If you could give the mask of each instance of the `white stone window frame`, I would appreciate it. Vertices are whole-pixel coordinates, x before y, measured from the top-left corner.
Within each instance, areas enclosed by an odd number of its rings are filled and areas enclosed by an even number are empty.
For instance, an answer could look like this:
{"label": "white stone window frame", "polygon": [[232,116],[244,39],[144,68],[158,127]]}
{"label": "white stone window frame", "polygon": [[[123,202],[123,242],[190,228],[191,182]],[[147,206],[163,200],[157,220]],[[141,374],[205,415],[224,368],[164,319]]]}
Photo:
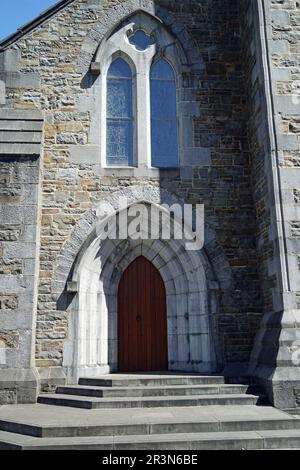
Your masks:
{"label": "white stone window frame", "polygon": [[[133,174],[137,176],[154,176],[159,175],[161,171],[177,171],[180,166],[180,155],[181,143],[179,106],[182,66],[181,60],[183,53],[177,42],[165,28],[156,19],[146,16],[137,15],[129,23],[122,27],[101,44],[95,58],[95,63],[100,65],[100,126],[100,163],[102,171],[109,173]],[[176,89],[177,128],[178,144],[178,167],[152,167],[151,134],[151,111],[150,78],[151,65],[160,59],[164,59],[170,64],[174,72]],[[132,72],[134,129],[133,134],[133,156],[134,166],[113,166],[107,164],[107,75],[110,66],[120,56],[130,67]],[[128,40],[138,30],[144,31],[146,35],[154,39],[155,44],[149,46],[143,51],[137,50]]]}

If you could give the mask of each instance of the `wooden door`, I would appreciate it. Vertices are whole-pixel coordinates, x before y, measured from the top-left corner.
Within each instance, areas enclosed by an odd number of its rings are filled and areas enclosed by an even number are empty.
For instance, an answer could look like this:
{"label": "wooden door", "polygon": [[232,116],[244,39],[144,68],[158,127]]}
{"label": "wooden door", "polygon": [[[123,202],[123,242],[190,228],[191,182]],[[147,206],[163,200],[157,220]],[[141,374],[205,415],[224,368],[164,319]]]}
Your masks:
{"label": "wooden door", "polygon": [[145,258],[142,256],[136,259],[124,272],[119,285],[118,296],[118,351],[119,371],[159,371],[168,369],[167,336],[166,297],[164,284],[160,274],[156,268]]}

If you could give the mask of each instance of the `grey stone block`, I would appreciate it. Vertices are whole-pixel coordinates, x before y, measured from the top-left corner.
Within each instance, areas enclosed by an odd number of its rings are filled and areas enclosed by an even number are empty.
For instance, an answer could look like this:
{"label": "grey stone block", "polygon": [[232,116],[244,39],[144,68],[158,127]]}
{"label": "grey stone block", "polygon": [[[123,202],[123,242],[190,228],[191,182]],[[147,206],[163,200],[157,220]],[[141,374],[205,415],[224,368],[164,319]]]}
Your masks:
{"label": "grey stone block", "polygon": [[4,131],[0,130],[0,142],[3,143],[16,143],[14,142],[23,143],[41,143],[42,136],[41,132],[34,131],[28,132],[23,132],[19,130],[10,130],[10,129]]}
{"label": "grey stone block", "polygon": [[36,241],[37,233],[37,229],[36,225],[32,224],[32,225],[23,224],[22,229],[20,236],[20,241],[23,242],[30,242],[35,243]]}
{"label": "grey stone block", "polygon": [[193,170],[192,166],[182,166],[180,169],[180,177],[184,180],[191,180],[193,177]]}
{"label": "grey stone block", "polygon": [[39,376],[40,390],[43,392],[50,392],[55,391],[57,386],[64,386],[66,383],[66,376],[64,372],[62,367],[41,367],[36,369]]}
{"label": "grey stone block", "polygon": [[70,149],[70,161],[76,163],[81,164],[85,164],[98,165],[101,153],[100,152],[100,147],[96,146],[87,145],[81,146],[82,145],[78,145],[76,146],[71,146]]}
{"label": "grey stone block", "polygon": [[4,108],[0,109],[0,120],[8,120],[6,119],[18,121],[29,120],[43,120],[43,113],[41,110],[37,109],[24,110],[20,109],[15,109]]}
{"label": "grey stone block", "polygon": [[30,89],[34,88],[35,89],[39,89],[40,85],[40,77],[38,73],[28,73],[12,72],[0,73],[0,80],[4,81],[6,85],[6,88],[19,89],[19,88]]}
{"label": "grey stone block", "polygon": [[288,11],[277,9],[279,10],[272,10],[271,13],[271,18],[273,26],[277,29],[282,30],[286,30],[290,29],[290,16]]}
{"label": "grey stone block", "polygon": [[36,244],[33,242],[27,242],[29,243],[23,242],[12,242],[8,244],[7,244],[4,249],[4,256],[8,258],[34,259],[36,255]]}
{"label": "grey stone block", "polygon": [[280,149],[283,150],[297,150],[299,151],[300,144],[299,139],[297,135],[293,135],[289,134],[290,135],[279,134],[278,139],[278,144]]}
{"label": "grey stone block", "polygon": [[15,397],[16,403],[36,403],[39,390],[39,378],[37,372],[35,368],[23,369],[11,368],[9,369],[0,369],[0,391],[6,389],[10,389],[15,390],[16,394]]}
{"label": "grey stone block", "polygon": [[40,155],[41,149],[41,145],[39,144],[23,143],[22,144],[14,143],[8,144],[10,143],[0,143],[0,154],[5,154],[26,155]]}
{"label": "grey stone block", "polygon": [[276,113],[282,113],[288,115],[300,115],[299,97],[295,96],[294,98],[291,96],[282,96],[274,95],[274,99],[275,109]]}
{"label": "grey stone block", "polygon": [[14,131],[40,131],[40,133],[43,129],[43,121],[41,120],[17,120],[1,119],[1,109],[0,112],[0,129],[1,131],[5,130]]}
{"label": "grey stone block", "polygon": [[271,70],[273,80],[284,81],[286,81],[290,80],[291,76],[291,72],[289,69],[283,68],[273,68],[272,71]]}
{"label": "grey stone block", "polygon": [[184,155],[182,163],[184,165],[206,166],[209,166],[211,163],[211,149],[207,148],[186,148],[184,151]]}
{"label": "grey stone block", "polygon": [[0,218],[1,224],[3,227],[3,229],[5,229],[5,225],[14,224],[14,225],[19,224],[22,222],[23,216],[23,212],[21,207],[10,205],[6,205],[8,206],[0,206]]}
{"label": "grey stone block", "polygon": [[271,47],[271,51],[274,53],[288,53],[289,51],[289,42],[286,40],[276,40],[278,41],[273,41]]}
{"label": "grey stone block", "polygon": [[8,49],[6,50],[0,54],[0,73],[3,72],[17,72],[19,68],[20,54],[21,56],[20,50],[16,49]]}

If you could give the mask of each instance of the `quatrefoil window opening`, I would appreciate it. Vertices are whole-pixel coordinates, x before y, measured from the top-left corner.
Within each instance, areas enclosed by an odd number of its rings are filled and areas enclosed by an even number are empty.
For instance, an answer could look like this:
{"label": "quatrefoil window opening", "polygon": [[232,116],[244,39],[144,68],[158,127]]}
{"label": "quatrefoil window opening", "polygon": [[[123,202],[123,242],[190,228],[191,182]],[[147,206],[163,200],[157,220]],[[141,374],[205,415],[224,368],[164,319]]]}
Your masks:
{"label": "quatrefoil window opening", "polygon": [[155,42],[151,36],[146,34],[142,29],[138,29],[132,34],[128,36],[129,43],[133,46],[134,46],[136,50],[140,51],[144,51],[150,47],[150,46],[155,44]]}

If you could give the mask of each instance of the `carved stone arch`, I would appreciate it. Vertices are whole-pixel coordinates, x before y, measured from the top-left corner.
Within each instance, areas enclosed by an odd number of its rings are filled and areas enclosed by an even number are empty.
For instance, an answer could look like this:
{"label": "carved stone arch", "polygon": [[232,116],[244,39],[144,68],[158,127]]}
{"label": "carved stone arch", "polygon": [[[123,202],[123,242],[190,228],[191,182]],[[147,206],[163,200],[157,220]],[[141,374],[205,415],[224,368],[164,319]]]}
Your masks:
{"label": "carved stone arch", "polygon": [[[185,250],[182,240],[100,240],[99,231],[95,230],[99,217],[100,202],[97,206],[86,213],[78,223],[62,250],[53,281],[53,291],[59,299],[66,295],[66,286],[71,286],[73,300],[66,309],[68,311],[69,335],[65,342],[63,364],[65,372],[70,382],[76,382],[79,376],[106,373],[117,370],[117,317],[116,292],[121,275],[129,264],[138,256],[143,255],[158,269],[164,281],[167,295],[168,332],[169,344],[169,369],[202,372],[214,372],[221,368],[222,360],[219,349],[216,316],[218,309],[218,290],[223,279],[219,281],[215,273],[217,265],[222,266],[225,279],[226,262],[211,228],[207,232],[207,247],[197,252],[189,252]],[[137,203],[162,205],[183,204],[181,199],[165,190],[144,185],[129,187],[109,195],[106,202],[110,205],[113,211],[118,209],[119,196],[126,198],[129,205]],[[214,267],[208,257],[209,252],[213,257]]]}
{"label": "carved stone arch", "polygon": [[[194,66],[196,61],[193,49],[194,42],[184,25],[176,18],[165,9],[157,6],[154,1],[145,2],[137,0],[128,0],[116,5],[111,11],[110,9],[102,11],[101,18],[99,22],[89,31],[83,43],[81,52],[78,58],[77,67],[77,72],[83,74],[87,73],[92,62],[96,61],[96,56],[107,39],[121,26],[130,21],[130,18],[140,13],[147,15],[164,26],[167,31],[176,38],[181,49],[183,61],[187,66]],[[200,56],[198,61],[202,62]]]}
{"label": "carved stone arch", "polygon": [[[85,212],[85,213],[73,228],[59,255],[52,283],[52,292],[59,296],[64,292],[67,281],[70,281],[75,267],[75,263],[84,251],[86,247],[90,245],[96,237],[95,234],[95,227],[99,219],[97,215],[97,210],[103,201],[99,201],[97,205]],[[233,278],[231,268],[223,250],[218,241],[214,227],[205,223],[205,238],[204,247],[202,251],[205,260],[204,265],[207,266],[207,275],[209,280],[217,283],[220,288],[228,288],[228,283],[233,282]],[[137,185],[128,187],[110,194],[104,201],[117,210],[118,210],[118,203],[120,198],[125,198],[129,204],[135,204],[142,200],[146,203],[161,205],[166,204],[170,206],[174,204],[184,205],[185,201],[174,194],[162,188],[145,185]]]}
{"label": "carved stone arch", "polygon": [[[180,74],[188,70],[188,58],[179,38],[176,37],[172,32],[161,20],[145,11],[139,10],[131,14],[127,17],[121,20],[119,24],[109,31],[101,41],[95,53],[92,65],[93,72],[97,73],[97,67],[100,67],[98,72],[105,73],[105,67],[103,68],[103,62],[106,62],[108,44],[114,40],[116,44],[116,49],[123,41],[123,37],[130,37],[137,30],[142,29],[148,36],[153,38],[159,47],[155,56],[164,57],[170,61]],[[130,49],[133,46],[129,46],[128,56],[130,53]],[[154,48],[156,46],[149,46]]]}

